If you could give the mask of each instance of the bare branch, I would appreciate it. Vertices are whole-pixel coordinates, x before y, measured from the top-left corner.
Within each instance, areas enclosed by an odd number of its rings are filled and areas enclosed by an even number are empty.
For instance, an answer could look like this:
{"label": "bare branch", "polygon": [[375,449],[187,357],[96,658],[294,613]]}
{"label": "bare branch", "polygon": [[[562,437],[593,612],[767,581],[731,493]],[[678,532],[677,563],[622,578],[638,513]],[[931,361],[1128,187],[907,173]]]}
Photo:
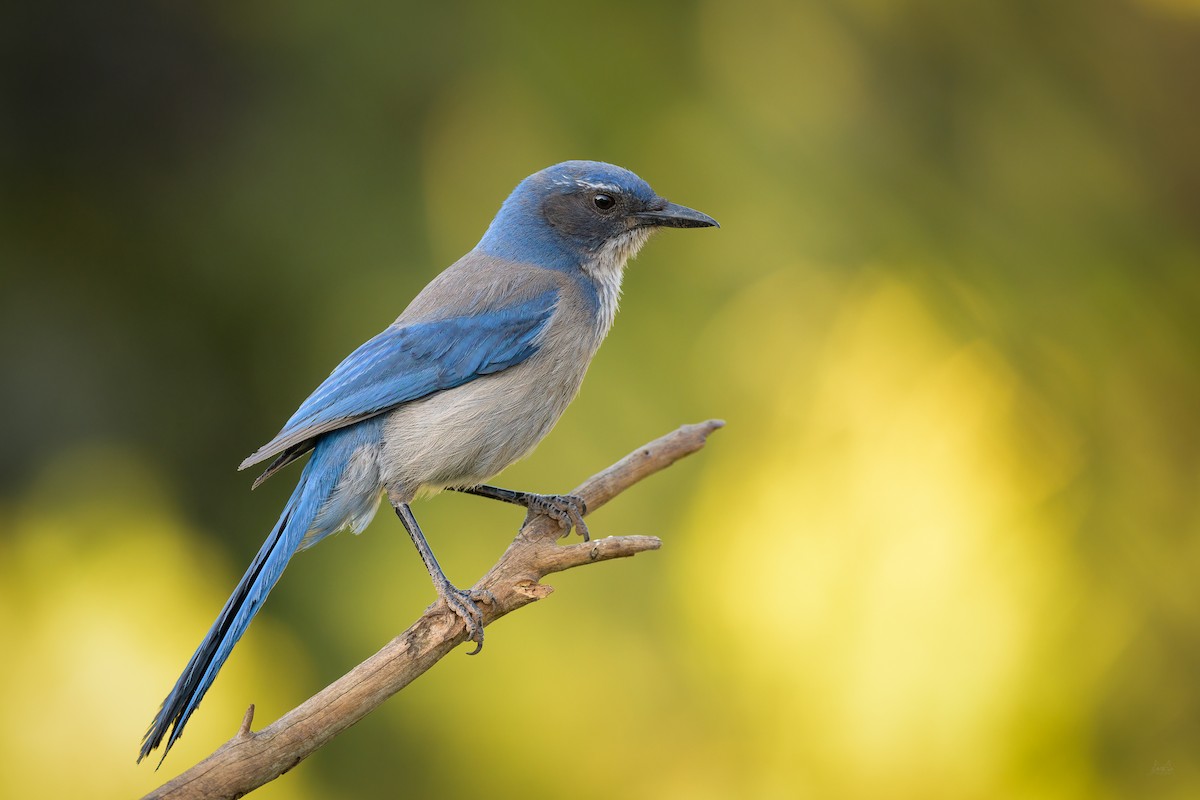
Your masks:
{"label": "bare branch", "polygon": [[[408,629],[354,669],[266,728],[252,733],[253,705],[248,711],[237,734],[207,758],[145,797],[149,798],[238,798],[284,773],[412,682],[468,637],[461,619],[436,602]],[[556,543],[564,531],[552,518],[530,515],[509,548],[473,588],[492,593],[493,602],[481,605],[485,625],[554,591],[539,581],[548,574],[659,548],[662,542],[654,536],[619,536],[562,546]],[[685,426],[644,446],[584,482],[571,493],[583,499],[592,512],[634,484],[704,446],[707,436],[724,425],[723,421],[711,420]]]}

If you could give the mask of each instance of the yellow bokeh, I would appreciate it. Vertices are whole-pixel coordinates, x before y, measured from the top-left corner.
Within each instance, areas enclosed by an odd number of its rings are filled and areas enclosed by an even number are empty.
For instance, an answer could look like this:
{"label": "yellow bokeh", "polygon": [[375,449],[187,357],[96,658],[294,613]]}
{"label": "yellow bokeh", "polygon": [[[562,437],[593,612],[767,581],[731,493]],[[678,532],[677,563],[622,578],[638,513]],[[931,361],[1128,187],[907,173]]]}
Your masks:
{"label": "yellow bokeh", "polygon": [[[627,271],[618,320],[563,419],[531,456],[494,479],[501,487],[558,493],[676,425],[720,416],[729,422],[702,452],[633,488],[589,518],[593,535],[659,534],[662,550],[552,577],[553,595],[490,628],[481,656],[455,654],[256,797],[887,798],[1172,798],[1200,797],[1200,603],[1200,103],[1200,4],[1190,0],[1040,3],[868,0],[542,3],[292,3],[285,12],[260,4],[26,5],[5,24],[11,64],[0,94],[0,629],[0,796],[132,796],[156,786],[229,739],[252,701],[264,725],[387,643],[435,597],[401,524],[384,509],[361,537],[336,536],[293,560],[162,767],[133,763],[143,731],[278,515],[297,473],[292,466],[253,493],[235,465],[272,435],[345,354],[389,324],[423,285],[476,243],[507,192],[528,173],[568,157],[605,160],[633,169],[665,197],[713,215],[722,228],[658,233]],[[490,566],[520,525],[521,510],[450,492],[413,508],[450,578],[466,586]]]}
{"label": "yellow bokeh", "polygon": [[[59,461],[33,488],[27,500],[1,514],[7,534],[0,549],[0,635],[7,644],[0,666],[0,681],[10,689],[0,723],[0,747],[6,755],[0,790],[5,796],[126,797],[144,793],[209,753],[234,733],[250,701],[257,704],[260,726],[290,707],[306,674],[306,656],[288,634],[261,619],[224,671],[164,768],[156,772],[157,758],[136,765],[137,747],[155,709],[225,599],[231,566],[202,544],[203,538],[189,529],[158,483],[132,456],[110,448],[89,448]],[[280,797],[307,797],[302,777],[274,795]]]}
{"label": "yellow bokeh", "polygon": [[[743,354],[744,391],[753,392],[763,373],[776,376],[776,390],[762,400],[764,418],[755,425],[774,441],[769,451],[729,444],[738,453],[708,473],[688,529],[690,561],[678,579],[698,594],[681,598],[698,641],[722,642],[709,667],[713,687],[734,687],[728,723],[767,743],[741,756],[738,774],[755,776],[757,796],[773,796],[773,786],[808,786],[819,796],[931,796],[931,787],[946,786],[945,796],[1028,795],[1015,766],[1022,760],[1024,725],[1045,712],[1039,695],[1047,678],[1058,685],[1058,736],[1081,735],[1090,691],[1128,635],[1117,619],[1083,654],[1054,651],[1067,623],[1062,605],[1080,596],[1081,579],[1065,560],[1068,532],[1078,521],[1044,505],[1076,475],[1079,441],[1052,420],[1030,418],[1038,413],[999,354],[982,342],[957,341],[940,328],[912,291],[870,272],[844,300],[816,358],[770,348]],[[727,338],[761,318],[784,319],[782,307],[802,300],[776,277],[766,293],[753,286],[720,318],[713,338]],[[1092,796],[1095,787],[1078,778],[1087,754],[1063,749],[1052,774],[1044,775],[1045,796]],[[1044,674],[1047,653],[1066,659]]]}

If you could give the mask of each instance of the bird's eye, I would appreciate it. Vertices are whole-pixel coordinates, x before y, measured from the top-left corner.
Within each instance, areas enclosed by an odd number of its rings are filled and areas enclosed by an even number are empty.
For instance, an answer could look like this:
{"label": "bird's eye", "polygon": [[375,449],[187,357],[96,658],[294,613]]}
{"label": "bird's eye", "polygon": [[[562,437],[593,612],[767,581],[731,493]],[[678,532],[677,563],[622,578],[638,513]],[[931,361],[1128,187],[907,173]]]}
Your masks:
{"label": "bird's eye", "polygon": [[601,211],[606,211],[611,209],[615,206],[615,201],[613,197],[607,194],[596,194],[592,199],[594,206]]}

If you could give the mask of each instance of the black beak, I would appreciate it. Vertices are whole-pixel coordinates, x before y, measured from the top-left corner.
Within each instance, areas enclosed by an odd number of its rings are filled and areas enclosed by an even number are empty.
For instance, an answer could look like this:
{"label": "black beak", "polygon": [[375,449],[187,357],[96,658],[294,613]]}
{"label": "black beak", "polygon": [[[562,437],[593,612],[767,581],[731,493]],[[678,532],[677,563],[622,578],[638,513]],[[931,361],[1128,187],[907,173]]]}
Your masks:
{"label": "black beak", "polygon": [[698,211],[673,203],[663,201],[663,207],[636,212],[632,215],[642,225],[681,228],[720,227],[716,220]]}

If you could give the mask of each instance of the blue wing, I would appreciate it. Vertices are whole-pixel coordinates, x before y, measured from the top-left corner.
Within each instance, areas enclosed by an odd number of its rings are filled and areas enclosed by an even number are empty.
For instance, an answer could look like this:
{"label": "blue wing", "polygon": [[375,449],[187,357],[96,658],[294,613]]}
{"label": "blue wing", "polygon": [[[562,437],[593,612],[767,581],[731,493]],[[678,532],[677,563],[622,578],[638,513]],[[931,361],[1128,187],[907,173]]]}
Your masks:
{"label": "blue wing", "polygon": [[538,351],[538,338],[554,311],[558,295],[557,290],[549,290],[522,302],[482,314],[455,317],[391,327],[369,340],[347,357],[296,411],[276,437],[240,464],[240,470],[279,455],[256,484],[312,447],[316,437],[422,397],[519,364]]}

